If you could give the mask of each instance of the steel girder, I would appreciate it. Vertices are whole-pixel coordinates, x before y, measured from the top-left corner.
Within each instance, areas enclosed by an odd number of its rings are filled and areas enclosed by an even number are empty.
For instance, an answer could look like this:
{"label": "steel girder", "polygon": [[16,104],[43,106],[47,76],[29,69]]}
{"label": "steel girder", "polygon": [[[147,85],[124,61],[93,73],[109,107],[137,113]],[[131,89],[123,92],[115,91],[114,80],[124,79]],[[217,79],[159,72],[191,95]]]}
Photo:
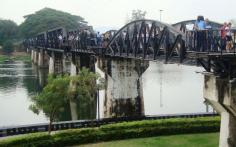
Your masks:
{"label": "steel girder", "polygon": [[167,62],[171,57],[176,56],[182,58],[184,53],[183,38],[184,35],[171,26],[167,24],[158,21],[150,20],[138,20],[129,23],[123,27],[111,38],[106,50],[105,55],[116,56],[120,57],[133,58],[139,58],[151,60],[156,60],[158,56],[164,56]]}

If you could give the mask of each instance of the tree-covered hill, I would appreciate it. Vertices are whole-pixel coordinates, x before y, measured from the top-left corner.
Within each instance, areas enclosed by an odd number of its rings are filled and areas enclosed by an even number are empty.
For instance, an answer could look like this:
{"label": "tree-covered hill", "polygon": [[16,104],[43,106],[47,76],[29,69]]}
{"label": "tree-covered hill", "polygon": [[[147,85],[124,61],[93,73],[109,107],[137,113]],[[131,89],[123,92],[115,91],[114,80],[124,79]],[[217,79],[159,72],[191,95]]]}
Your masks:
{"label": "tree-covered hill", "polygon": [[58,27],[64,27],[68,29],[71,29],[78,28],[78,26],[82,23],[86,23],[82,17],[74,15],[72,15],[68,13],[56,10],[49,8],[45,8],[38,11],[33,14],[30,14],[23,17],[25,17],[25,21],[19,26],[19,32],[20,36],[24,38],[26,37],[30,37],[35,35],[46,30]]}

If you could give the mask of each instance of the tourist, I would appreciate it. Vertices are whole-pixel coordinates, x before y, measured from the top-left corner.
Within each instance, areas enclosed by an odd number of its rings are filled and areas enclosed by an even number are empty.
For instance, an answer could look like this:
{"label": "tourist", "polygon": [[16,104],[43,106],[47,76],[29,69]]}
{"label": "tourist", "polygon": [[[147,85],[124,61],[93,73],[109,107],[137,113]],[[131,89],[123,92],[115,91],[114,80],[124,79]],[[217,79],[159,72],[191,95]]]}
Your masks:
{"label": "tourist", "polygon": [[231,48],[232,50],[233,45],[232,40],[231,27],[231,23],[229,22],[225,28],[226,36],[226,51],[229,52],[230,52]]}
{"label": "tourist", "polygon": [[96,35],[96,44],[97,46],[101,46],[101,36],[100,32],[97,32]]}
{"label": "tourist", "polygon": [[206,37],[205,28],[206,30],[206,25],[204,19],[204,17],[202,16],[198,16],[194,26],[195,31],[196,29],[197,43],[197,51],[199,51],[203,52],[205,49],[205,48],[206,42],[205,44]]}
{"label": "tourist", "polygon": [[72,46],[72,42],[73,38],[71,32],[69,32],[68,39],[68,44],[71,48]]}
{"label": "tourist", "polygon": [[220,28],[220,33],[221,39],[220,44],[221,42],[221,50],[226,49],[226,32],[225,28],[227,27],[227,23],[225,21],[224,25]]}
{"label": "tourist", "polygon": [[212,27],[210,23],[208,18],[206,18],[205,21],[205,29],[209,30],[213,28]]}
{"label": "tourist", "polygon": [[74,37],[75,43],[75,47],[77,50],[79,46],[78,45],[79,39],[79,35],[77,31],[75,31],[75,39]]}
{"label": "tourist", "polygon": [[58,35],[59,47],[61,50],[63,42],[63,37],[61,33]]}

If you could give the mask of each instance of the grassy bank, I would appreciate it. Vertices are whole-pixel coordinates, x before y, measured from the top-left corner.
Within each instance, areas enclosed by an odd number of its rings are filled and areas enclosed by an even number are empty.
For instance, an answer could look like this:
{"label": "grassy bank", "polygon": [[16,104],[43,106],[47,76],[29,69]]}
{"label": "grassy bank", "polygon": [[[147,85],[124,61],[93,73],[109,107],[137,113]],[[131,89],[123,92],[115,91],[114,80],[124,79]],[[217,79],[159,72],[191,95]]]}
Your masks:
{"label": "grassy bank", "polygon": [[141,138],[148,137],[169,135],[184,134],[201,133],[218,132],[220,127],[220,117],[206,117],[202,118],[200,117],[198,118],[177,118],[158,120],[148,120],[142,121],[126,122],[114,124],[105,125],[100,127],[94,128],[72,129],[71,130],[59,131],[50,135],[46,133],[36,133],[25,135],[15,137],[6,139],[0,141],[0,146],[45,146],[43,147],[52,146],[63,146],[93,143],[105,141],[109,141],[125,139],[136,138]]}
{"label": "grassy bank", "polygon": [[30,55],[26,54],[22,54],[16,55],[18,54],[15,54],[11,55],[0,55],[0,63],[2,63],[12,61],[17,61],[30,62],[31,60],[31,59]]}
{"label": "grassy bank", "polygon": [[93,144],[82,145],[81,147],[217,147],[219,143],[219,133],[206,133],[202,134],[197,134],[179,135],[163,136],[135,139],[122,140],[109,142],[104,142]]}

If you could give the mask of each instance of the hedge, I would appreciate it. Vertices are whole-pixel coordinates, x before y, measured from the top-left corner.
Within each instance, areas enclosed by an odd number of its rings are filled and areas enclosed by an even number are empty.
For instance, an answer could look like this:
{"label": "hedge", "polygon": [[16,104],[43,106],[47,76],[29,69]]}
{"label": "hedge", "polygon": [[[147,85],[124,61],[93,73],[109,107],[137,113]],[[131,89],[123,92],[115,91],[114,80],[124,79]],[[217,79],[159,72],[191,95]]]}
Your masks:
{"label": "hedge", "polygon": [[14,137],[1,140],[0,142],[0,146],[20,146],[29,147],[33,146],[38,147],[49,147],[53,146],[57,147],[71,145],[75,145],[98,142],[103,141],[108,141],[124,139],[132,138],[147,137],[166,135],[184,134],[191,133],[199,133],[218,132],[220,128],[220,117],[200,117],[196,118],[182,118],[154,120],[149,120],[129,122],[125,122],[114,124],[105,125],[100,127],[94,128],[73,129],[61,131],[56,132],[49,136],[48,133],[35,133],[24,135]]}

